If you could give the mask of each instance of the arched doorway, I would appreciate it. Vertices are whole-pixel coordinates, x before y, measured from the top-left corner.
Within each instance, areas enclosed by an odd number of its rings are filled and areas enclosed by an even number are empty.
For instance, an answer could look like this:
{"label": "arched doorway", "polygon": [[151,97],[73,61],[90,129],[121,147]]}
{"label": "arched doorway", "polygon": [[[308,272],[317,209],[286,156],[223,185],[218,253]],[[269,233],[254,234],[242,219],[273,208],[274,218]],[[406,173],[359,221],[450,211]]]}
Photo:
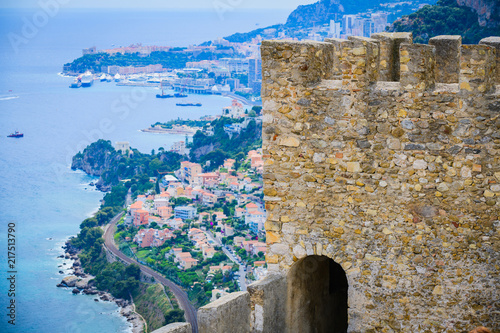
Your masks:
{"label": "arched doorway", "polygon": [[295,263],[288,274],[287,281],[287,332],[307,333],[346,333],[348,326],[348,283],[346,275],[342,267],[328,257],[322,256],[308,256]]}

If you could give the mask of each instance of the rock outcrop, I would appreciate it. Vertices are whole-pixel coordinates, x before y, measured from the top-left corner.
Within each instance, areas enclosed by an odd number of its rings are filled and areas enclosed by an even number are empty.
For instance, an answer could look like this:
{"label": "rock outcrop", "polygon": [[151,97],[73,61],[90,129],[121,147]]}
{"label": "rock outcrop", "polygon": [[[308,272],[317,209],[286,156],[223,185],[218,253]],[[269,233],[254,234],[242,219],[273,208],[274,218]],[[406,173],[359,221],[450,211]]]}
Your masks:
{"label": "rock outcrop", "polygon": [[500,24],[499,17],[500,12],[499,4],[498,0],[456,0],[458,5],[468,7],[473,9],[478,15],[478,19],[480,26],[492,26],[496,27]]}

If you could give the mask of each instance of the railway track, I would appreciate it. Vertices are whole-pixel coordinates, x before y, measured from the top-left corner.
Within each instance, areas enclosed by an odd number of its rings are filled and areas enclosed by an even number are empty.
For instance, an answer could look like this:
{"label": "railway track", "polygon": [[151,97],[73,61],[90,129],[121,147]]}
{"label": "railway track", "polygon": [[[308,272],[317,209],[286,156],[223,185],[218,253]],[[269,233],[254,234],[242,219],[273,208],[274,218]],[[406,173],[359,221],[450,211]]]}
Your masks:
{"label": "railway track", "polygon": [[193,333],[198,333],[197,316],[197,311],[190,302],[186,294],[180,287],[164,277],[150,268],[126,256],[120,251],[116,247],[113,236],[116,228],[116,224],[125,213],[121,213],[113,218],[107,228],[104,235],[105,243],[106,248],[117,257],[124,262],[131,264],[137,264],[143,273],[154,278],[154,279],[170,289],[175,296],[181,308],[184,309],[186,321],[191,324]]}

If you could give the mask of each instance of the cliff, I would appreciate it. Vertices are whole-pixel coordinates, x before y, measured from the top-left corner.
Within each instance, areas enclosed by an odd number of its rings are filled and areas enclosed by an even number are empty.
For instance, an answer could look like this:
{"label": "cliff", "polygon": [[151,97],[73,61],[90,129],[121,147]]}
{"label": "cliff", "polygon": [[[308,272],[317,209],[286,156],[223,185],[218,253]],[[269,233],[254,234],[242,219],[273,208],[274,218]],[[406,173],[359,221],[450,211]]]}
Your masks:
{"label": "cliff", "polygon": [[[310,27],[316,25],[321,25],[329,23],[331,19],[336,19],[336,14],[343,13],[344,11],[344,6],[342,5],[340,0],[322,0],[316,3],[308,5],[302,5],[292,12],[287,19],[286,26],[291,27]],[[348,2],[350,1],[342,1],[342,3]]]}
{"label": "cliff", "polygon": [[123,159],[122,155],[115,151],[110,141],[100,140],[93,143],[84,149],[83,153],[80,152],[73,157],[71,168],[74,170],[78,169],[83,171],[92,176],[102,176],[105,171],[111,168],[111,166]]}
{"label": "cliff", "polygon": [[170,172],[176,170],[180,167],[180,161],[184,158],[180,155],[172,152],[161,152],[157,154],[143,154],[136,150],[128,157],[121,154],[114,149],[110,141],[103,140],[99,140],[89,145],[83,152],[80,152],[73,157],[71,169],[75,170],[78,169],[83,171],[90,175],[101,177],[96,185],[99,190],[104,191],[109,191],[113,185],[118,184],[122,179],[143,178],[140,183],[148,182],[149,177],[157,177],[159,172]]}
{"label": "cliff", "polygon": [[498,0],[456,0],[457,4],[461,6],[465,6],[470,8],[474,10],[478,15],[478,21],[480,26],[498,26],[500,23],[500,15],[499,4]]}
{"label": "cliff", "polygon": [[440,35],[461,35],[464,43],[469,44],[474,44],[479,42],[483,38],[490,36],[496,36],[500,35],[500,21],[498,1],[492,0],[439,0],[437,4],[433,6],[425,6],[419,10],[394,22],[388,30],[391,32],[413,32],[414,42],[421,43],[427,43],[430,38]]}

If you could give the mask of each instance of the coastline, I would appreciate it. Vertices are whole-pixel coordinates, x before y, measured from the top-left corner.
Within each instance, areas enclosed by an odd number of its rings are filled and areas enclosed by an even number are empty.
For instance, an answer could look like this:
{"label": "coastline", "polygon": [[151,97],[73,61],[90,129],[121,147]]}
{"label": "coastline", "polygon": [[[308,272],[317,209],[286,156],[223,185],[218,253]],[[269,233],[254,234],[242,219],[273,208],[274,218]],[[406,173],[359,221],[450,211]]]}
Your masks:
{"label": "coastline", "polygon": [[72,246],[68,239],[62,247],[65,253],[57,257],[74,261],[65,277],[62,278],[61,282],[55,286],[59,288],[63,288],[72,289],[72,293],[76,295],[81,294],[95,296],[94,301],[99,302],[114,302],[120,309],[120,315],[127,321],[131,333],[143,333],[144,331],[145,323],[142,316],[135,312],[135,307],[134,303],[128,300],[116,298],[107,292],[99,290],[93,285],[92,281],[95,277],[86,273],[81,265],[78,255],[79,251]]}

